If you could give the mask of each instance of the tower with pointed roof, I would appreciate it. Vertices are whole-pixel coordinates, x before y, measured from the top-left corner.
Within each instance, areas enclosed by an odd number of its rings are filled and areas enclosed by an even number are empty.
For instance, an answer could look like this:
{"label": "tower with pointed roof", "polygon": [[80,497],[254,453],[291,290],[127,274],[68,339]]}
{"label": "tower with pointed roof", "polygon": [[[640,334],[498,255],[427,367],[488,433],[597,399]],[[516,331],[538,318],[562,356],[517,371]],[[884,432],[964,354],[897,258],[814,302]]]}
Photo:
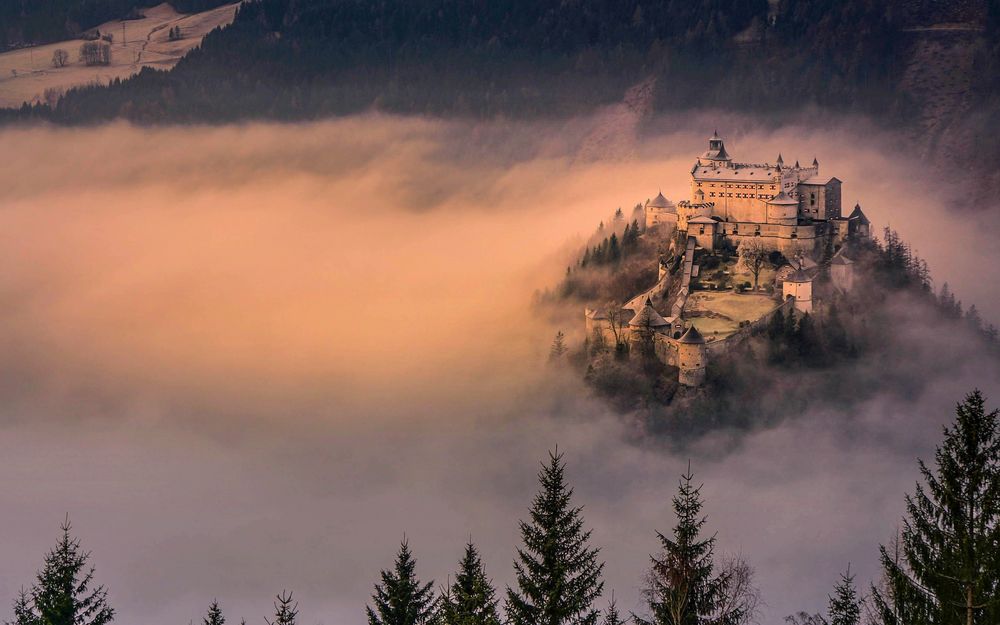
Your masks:
{"label": "tower with pointed roof", "polygon": [[676,342],[677,352],[677,366],[679,370],[678,381],[684,386],[697,387],[704,383],[706,377],[707,351],[705,339],[693,324]]}
{"label": "tower with pointed roof", "polygon": [[724,141],[719,135],[716,130],[709,139],[709,149],[701,155],[698,160],[699,165],[714,167],[729,167],[732,162],[730,157],[725,148]]}
{"label": "tower with pointed roof", "polygon": [[[663,196],[662,192],[659,192],[656,197],[646,202],[644,206],[645,218],[645,228],[652,229],[663,227],[671,230],[677,226],[678,216],[677,208],[675,204]],[[662,234],[670,234],[666,232]]]}
{"label": "tower with pointed roof", "polygon": [[628,323],[630,346],[633,353],[646,353],[651,352],[654,346],[654,335],[669,328],[670,324],[658,313],[652,305],[651,299],[647,297],[644,304]]}

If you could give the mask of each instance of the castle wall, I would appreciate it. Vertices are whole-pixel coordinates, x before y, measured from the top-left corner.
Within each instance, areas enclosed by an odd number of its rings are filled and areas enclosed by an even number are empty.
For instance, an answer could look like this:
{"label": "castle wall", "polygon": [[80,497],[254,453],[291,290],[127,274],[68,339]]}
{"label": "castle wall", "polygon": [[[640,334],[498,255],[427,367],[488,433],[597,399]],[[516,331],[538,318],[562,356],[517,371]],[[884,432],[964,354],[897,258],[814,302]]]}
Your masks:
{"label": "castle wall", "polygon": [[652,207],[645,207],[645,225],[647,230],[652,229],[659,229],[664,235],[668,236],[677,225],[678,219],[678,213]]}
{"label": "castle wall", "polygon": [[816,225],[789,225],[736,222],[720,222],[716,225],[719,230],[719,236],[729,239],[734,245],[738,246],[740,241],[746,238],[759,238],[768,248],[787,253],[804,249],[810,251],[816,248],[818,239],[822,234],[823,228]]}

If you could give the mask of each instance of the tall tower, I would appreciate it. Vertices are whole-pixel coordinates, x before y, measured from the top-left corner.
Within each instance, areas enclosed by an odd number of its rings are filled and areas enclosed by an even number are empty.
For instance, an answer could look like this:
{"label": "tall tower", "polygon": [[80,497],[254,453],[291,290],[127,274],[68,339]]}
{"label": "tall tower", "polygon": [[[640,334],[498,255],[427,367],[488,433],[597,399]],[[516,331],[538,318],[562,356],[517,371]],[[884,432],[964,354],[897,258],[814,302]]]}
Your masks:
{"label": "tall tower", "polygon": [[696,387],[704,383],[706,376],[707,352],[705,340],[693,324],[677,341],[678,358],[677,363],[679,370],[678,379],[681,385]]}

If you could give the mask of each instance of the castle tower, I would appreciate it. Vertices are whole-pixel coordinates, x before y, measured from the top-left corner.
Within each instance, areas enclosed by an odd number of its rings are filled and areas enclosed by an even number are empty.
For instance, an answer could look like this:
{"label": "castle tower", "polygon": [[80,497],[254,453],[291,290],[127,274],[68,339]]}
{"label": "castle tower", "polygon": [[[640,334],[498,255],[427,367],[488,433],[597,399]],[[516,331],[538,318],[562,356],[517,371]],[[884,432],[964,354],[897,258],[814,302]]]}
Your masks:
{"label": "castle tower", "polygon": [[864,238],[870,237],[870,222],[862,210],[860,204],[856,204],[853,211],[848,217],[848,228],[849,236]]}
{"label": "castle tower", "polygon": [[716,131],[709,139],[709,148],[698,160],[698,164],[702,166],[721,167],[731,167],[731,158],[725,148],[723,140]]}
{"label": "castle tower", "polygon": [[677,207],[660,193],[655,198],[646,202],[645,207],[645,224],[647,229],[651,229],[661,225],[665,225],[672,230],[677,224],[678,218]]}
{"label": "castle tower", "polygon": [[786,278],[783,284],[783,296],[786,300],[790,298],[794,299],[794,309],[802,313],[812,313],[812,280],[801,268],[796,270]]}
{"label": "castle tower", "polygon": [[669,323],[653,308],[650,298],[647,297],[645,303],[628,323],[630,346],[635,354],[653,350],[654,333],[669,327]]}
{"label": "castle tower", "polygon": [[677,348],[678,352],[677,363],[679,370],[678,380],[682,385],[696,387],[704,383],[706,376],[707,352],[705,340],[693,324],[677,341]]}
{"label": "castle tower", "polygon": [[767,212],[766,219],[768,224],[791,225],[795,225],[798,219],[799,201],[791,198],[782,190],[767,202]]}

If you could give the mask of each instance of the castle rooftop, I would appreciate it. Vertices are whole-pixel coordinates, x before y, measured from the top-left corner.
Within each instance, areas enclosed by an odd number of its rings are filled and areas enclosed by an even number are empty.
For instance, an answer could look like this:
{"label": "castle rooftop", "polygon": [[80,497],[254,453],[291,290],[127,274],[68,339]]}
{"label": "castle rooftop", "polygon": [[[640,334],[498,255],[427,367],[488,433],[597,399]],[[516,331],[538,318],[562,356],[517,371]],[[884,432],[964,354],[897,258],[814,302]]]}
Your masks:
{"label": "castle rooftop", "polygon": [[675,205],[664,196],[660,191],[656,197],[649,201],[648,206],[653,208],[657,208],[668,209],[675,208]]}
{"label": "castle rooftop", "polygon": [[678,343],[689,344],[702,344],[706,342],[701,334],[693,324],[678,340]]}
{"label": "castle rooftop", "polygon": [[665,319],[652,307],[651,300],[647,297],[645,304],[629,322],[628,326],[637,327],[647,327],[656,328],[670,325],[670,323]]}
{"label": "castle rooftop", "polygon": [[783,190],[776,194],[772,199],[768,200],[768,204],[781,205],[797,205],[799,200],[791,199]]}

